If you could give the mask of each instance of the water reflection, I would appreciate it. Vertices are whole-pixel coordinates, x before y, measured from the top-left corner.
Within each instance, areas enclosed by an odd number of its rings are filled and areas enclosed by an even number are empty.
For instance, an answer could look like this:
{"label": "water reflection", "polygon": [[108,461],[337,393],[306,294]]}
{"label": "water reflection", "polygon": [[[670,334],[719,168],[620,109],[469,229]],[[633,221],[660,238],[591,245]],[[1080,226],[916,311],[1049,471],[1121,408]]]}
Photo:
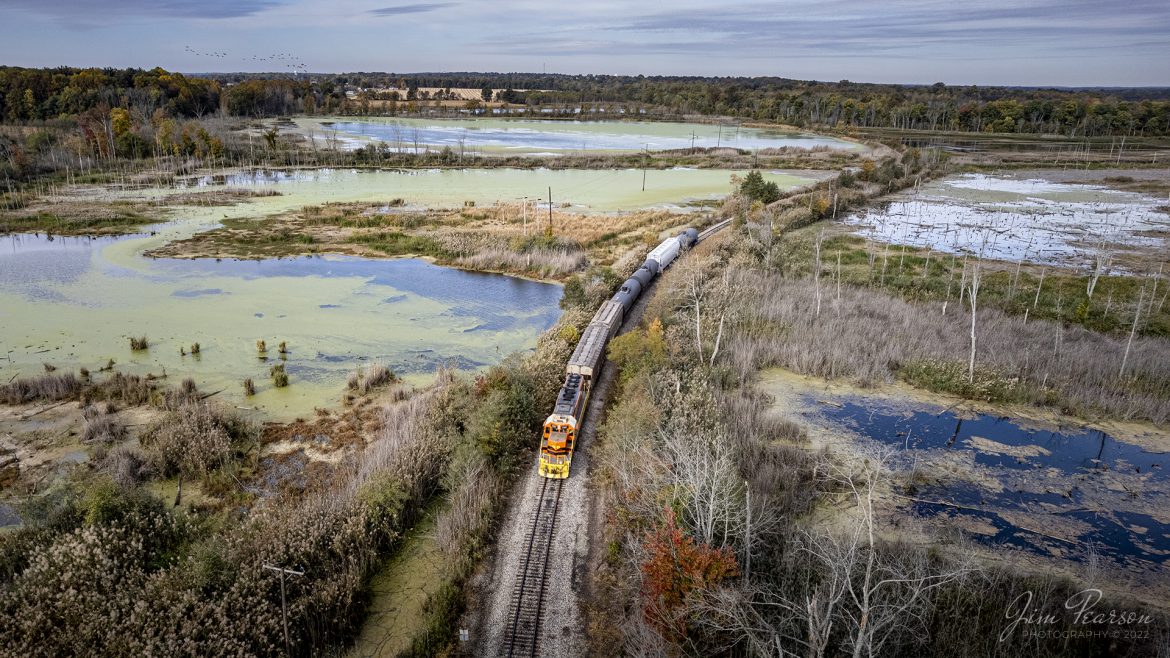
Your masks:
{"label": "water reflection", "polygon": [[813,396],[803,396],[807,408],[818,407],[815,415],[846,427],[871,440],[900,448],[909,460],[938,464],[970,464],[970,471],[944,481],[913,485],[911,510],[922,516],[963,521],[960,527],[977,528],[971,535],[983,543],[1005,545],[1039,554],[1057,554],[1084,560],[1090,549],[1122,565],[1165,564],[1170,555],[1170,522],[1150,512],[1163,511],[1170,455],[1122,441],[1100,430],[1081,428],[1040,429],[1009,418],[990,415],[961,415],[948,411],[896,408],[871,399],[845,398],[832,405],[819,405]]}

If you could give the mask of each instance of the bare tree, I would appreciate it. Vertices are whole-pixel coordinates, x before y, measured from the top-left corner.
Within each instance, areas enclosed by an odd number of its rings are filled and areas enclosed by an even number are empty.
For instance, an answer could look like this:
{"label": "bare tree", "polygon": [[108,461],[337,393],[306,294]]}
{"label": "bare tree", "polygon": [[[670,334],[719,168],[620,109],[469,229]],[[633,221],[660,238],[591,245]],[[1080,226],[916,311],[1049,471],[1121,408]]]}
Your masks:
{"label": "bare tree", "polygon": [[686,269],[687,283],[687,292],[690,305],[694,307],[695,321],[695,330],[696,350],[699,362],[703,363],[703,353],[701,333],[701,307],[704,293],[703,268],[694,262],[689,262]]}
{"label": "bare tree", "polygon": [[821,251],[821,247],[824,235],[824,230],[823,228],[818,232],[815,244],[814,278],[816,290],[816,316],[819,317],[821,309],[821,295],[820,278],[822,266]]}
{"label": "bare tree", "polygon": [[1133,323],[1131,327],[1119,373],[1119,377],[1124,377],[1125,372],[1132,346],[1133,341],[1139,322],[1142,307],[1144,300],[1144,294],[1145,286],[1143,285],[1139,291],[1139,297],[1135,306]]}
{"label": "bare tree", "polygon": [[1102,236],[1097,243],[1093,253],[1093,267],[1087,285],[1087,296],[1091,299],[1099,280],[1100,276],[1108,270],[1111,265],[1113,257],[1113,253],[1111,249],[1107,248],[1107,240]]}
{"label": "bare tree", "polygon": [[875,542],[877,514],[874,508],[874,488],[888,475],[887,464],[893,452],[888,450],[861,464],[830,464],[825,478],[857,505],[857,518],[848,532],[840,534],[808,534],[804,549],[822,565],[829,580],[821,584],[826,588],[815,600],[810,596],[809,610],[810,646],[826,638],[835,618],[847,629],[853,657],[880,655],[884,644],[912,624],[924,624],[931,596],[940,588],[963,577],[973,569],[965,561],[936,573],[918,553],[880,553]]}
{"label": "bare tree", "polygon": [[968,373],[968,379],[972,384],[974,380],[974,371],[976,355],[976,333],[977,311],[977,299],[979,291],[981,278],[981,261],[977,258],[971,273],[969,286],[971,313],[970,336],[970,349]]}

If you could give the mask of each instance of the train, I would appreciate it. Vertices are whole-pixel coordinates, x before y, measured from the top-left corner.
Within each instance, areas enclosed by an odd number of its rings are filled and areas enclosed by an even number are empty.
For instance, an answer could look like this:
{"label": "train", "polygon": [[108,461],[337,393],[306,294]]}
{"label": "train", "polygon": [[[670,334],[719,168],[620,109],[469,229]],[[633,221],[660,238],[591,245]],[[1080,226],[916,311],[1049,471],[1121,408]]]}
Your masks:
{"label": "train", "polygon": [[621,286],[611,299],[602,304],[582,334],[574,351],[566,366],[566,376],[553,410],[543,425],[539,455],[539,474],[546,478],[563,479],[568,477],[576,441],[582,427],[593,386],[605,361],[606,346],[618,331],[627,315],[643,291],[683,252],[694,246],[699,241],[699,232],[693,228],[687,228],[676,236],[666,239],[651,251],[644,262]]}

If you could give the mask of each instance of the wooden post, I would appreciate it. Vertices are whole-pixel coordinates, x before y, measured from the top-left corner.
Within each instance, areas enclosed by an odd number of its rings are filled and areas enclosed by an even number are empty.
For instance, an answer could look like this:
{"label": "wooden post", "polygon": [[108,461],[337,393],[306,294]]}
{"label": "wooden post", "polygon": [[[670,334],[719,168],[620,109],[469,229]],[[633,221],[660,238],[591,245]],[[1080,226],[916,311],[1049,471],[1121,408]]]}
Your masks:
{"label": "wooden post", "polygon": [[263,568],[280,573],[282,614],[284,639],[286,652],[286,656],[291,656],[291,646],[288,627],[285,579],[285,574],[303,576],[305,572],[287,569],[271,565],[264,564]]}

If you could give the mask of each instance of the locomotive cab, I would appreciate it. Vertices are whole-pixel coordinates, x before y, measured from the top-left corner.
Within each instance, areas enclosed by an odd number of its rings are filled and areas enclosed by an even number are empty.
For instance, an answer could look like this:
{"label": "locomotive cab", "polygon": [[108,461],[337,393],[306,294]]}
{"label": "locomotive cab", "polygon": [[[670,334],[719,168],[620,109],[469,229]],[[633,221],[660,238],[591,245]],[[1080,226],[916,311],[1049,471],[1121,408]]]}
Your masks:
{"label": "locomotive cab", "polygon": [[577,424],[576,419],[571,416],[553,414],[547,419],[543,428],[540,456],[539,472],[542,476],[555,479],[567,478],[569,474],[572,453],[576,437]]}
{"label": "locomotive cab", "polygon": [[560,392],[557,404],[552,414],[547,418],[543,428],[539,461],[539,474],[547,478],[560,479],[568,477],[578,429],[587,402],[589,390],[589,381],[578,374],[569,374]]}

